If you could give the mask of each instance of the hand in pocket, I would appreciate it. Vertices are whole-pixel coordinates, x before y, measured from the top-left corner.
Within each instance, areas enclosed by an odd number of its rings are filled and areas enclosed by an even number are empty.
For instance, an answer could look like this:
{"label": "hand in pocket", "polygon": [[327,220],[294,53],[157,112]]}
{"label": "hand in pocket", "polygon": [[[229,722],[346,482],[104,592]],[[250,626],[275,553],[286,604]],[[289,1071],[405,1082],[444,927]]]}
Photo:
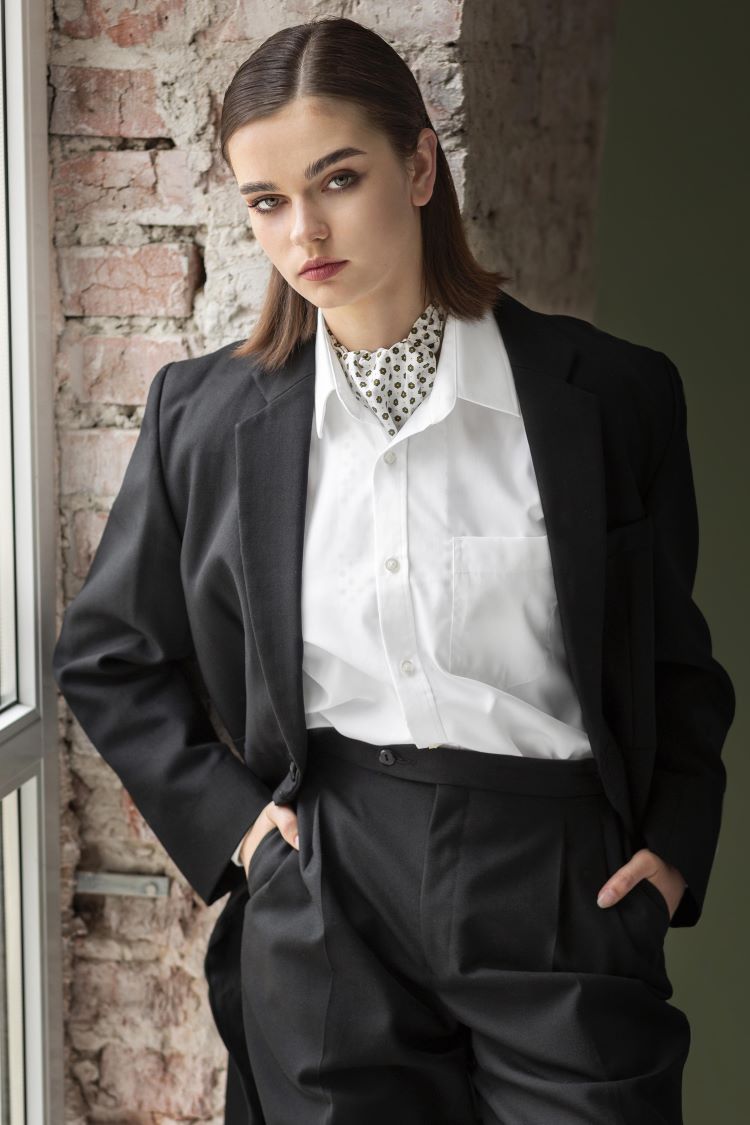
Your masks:
{"label": "hand in pocket", "polygon": [[296,812],[288,806],[278,805],[271,800],[261,811],[251,827],[244,836],[240,848],[239,856],[244,868],[246,879],[248,875],[251,858],[261,839],[276,826],[287,842],[292,846],[298,849],[298,828]]}
{"label": "hand in pocket", "polygon": [[647,848],[642,848],[637,851],[628,862],[614,872],[598,892],[597,904],[604,908],[613,905],[631,891],[634,886],[642,879],[648,879],[664,898],[670,921],[679,905],[687,884],[680,871]]}

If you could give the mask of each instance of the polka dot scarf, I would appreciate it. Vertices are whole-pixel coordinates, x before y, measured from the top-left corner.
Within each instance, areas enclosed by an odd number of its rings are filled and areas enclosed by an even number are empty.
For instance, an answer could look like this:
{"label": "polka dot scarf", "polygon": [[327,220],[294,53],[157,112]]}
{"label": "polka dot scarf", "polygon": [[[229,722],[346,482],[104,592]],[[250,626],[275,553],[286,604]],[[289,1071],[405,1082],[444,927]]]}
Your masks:
{"label": "polka dot scarf", "polygon": [[390,346],[370,351],[362,350],[348,351],[337,339],[326,324],[328,334],[348,382],[357,398],[372,410],[390,436],[394,435],[429,393],[433,385],[445,319],[445,311],[431,302],[419,316],[405,338]]}

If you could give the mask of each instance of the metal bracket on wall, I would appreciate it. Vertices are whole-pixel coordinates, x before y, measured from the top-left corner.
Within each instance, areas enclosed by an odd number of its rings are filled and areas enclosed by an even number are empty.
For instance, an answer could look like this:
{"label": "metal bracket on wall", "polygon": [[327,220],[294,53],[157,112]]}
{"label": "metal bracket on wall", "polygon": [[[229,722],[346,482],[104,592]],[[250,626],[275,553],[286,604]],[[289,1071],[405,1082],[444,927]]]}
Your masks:
{"label": "metal bracket on wall", "polygon": [[164,897],[168,895],[170,879],[164,876],[110,872],[97,872],[77,871],[75,882],[75,893],[119,895],[154,897]]}

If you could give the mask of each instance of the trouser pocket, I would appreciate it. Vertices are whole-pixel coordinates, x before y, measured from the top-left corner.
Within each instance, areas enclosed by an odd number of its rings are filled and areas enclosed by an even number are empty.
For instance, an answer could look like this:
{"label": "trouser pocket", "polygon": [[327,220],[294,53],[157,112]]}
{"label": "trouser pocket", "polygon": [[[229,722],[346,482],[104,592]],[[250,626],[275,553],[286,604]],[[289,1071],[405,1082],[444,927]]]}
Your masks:
{"label": "trouser pocket", "polygon": [[282,835],[278,827],[274,825],[260,840],[253,851],[249,862],[247,874],[247,888],[250,897],[270,878],[278,863],[291,846]]}
{"label": "trouser pocket", "polygon": [[561,872],[557,938],[553,967],[560,970],[609,973],[640,978],[662,991],[668,986],[664,958],[664,941],[669,924],[669,914],[666,901],[656,886],[642,879],[610,907],[599,907],[596,901],[598,892],[611,876],[630,859],[634,851],[632,841],[616,811],[604,795],[597,795],[570,799],[567,804],[564,825],[563,867]]}

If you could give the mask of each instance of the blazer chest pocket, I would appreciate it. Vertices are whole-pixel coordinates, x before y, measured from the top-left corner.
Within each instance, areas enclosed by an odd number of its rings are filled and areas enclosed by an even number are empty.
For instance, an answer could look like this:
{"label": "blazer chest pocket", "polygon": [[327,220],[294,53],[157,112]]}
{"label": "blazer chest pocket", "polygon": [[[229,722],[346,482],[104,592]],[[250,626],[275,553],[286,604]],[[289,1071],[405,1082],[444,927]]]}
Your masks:
{"label": "blazer chest pocket", "polygon": [[553,619],[557,606],[547,535],[527,537],[485,536],[459,536],[452,539],[452,594],[449,653],[449,671],[453,674],[478,680],[504,689],[533,680],[544,672],[549,656]]}

